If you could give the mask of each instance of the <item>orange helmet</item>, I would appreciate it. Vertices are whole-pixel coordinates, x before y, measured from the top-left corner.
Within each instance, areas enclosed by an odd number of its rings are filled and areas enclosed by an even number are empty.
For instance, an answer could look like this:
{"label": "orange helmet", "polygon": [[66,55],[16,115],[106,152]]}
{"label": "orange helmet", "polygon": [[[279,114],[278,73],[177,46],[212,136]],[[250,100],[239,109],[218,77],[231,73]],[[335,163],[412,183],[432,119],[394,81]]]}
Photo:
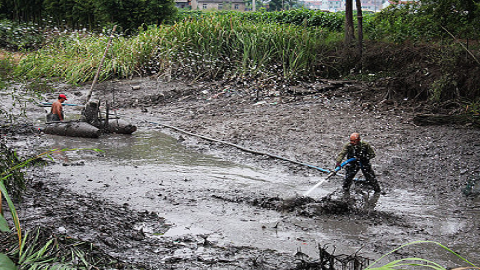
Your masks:
{"label": "orange helmet", "polygon": [[350,136],[350,142],[353,144],[358,144],[356,143],[360,142],[360,134],[358,133],[352,133]]}

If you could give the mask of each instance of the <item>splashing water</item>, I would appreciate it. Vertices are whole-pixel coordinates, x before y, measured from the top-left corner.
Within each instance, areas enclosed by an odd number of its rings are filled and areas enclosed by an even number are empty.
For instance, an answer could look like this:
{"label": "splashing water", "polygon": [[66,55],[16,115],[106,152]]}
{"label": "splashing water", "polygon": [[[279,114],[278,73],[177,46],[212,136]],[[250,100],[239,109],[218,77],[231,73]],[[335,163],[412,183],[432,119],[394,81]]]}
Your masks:
{"label": "splashing water", "polygon": [[305,196],[307,196],[316,188],[326,181],[329,178],[324,178],[306,192],[302,195]]}

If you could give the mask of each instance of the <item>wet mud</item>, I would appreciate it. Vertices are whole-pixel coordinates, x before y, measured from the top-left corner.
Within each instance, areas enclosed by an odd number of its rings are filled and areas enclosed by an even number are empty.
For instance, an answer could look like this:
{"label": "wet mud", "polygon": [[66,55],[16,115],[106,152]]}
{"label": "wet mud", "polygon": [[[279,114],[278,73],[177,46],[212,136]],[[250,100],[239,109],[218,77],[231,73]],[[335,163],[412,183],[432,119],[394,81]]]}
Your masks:
{"label": "wet mud", "polygon": [[[138,127],[133,135],[103,135],[97,139],[73,140],[37,132],[8,135],[11,145],[24,153],[31,153],[31,149],[68,148],[106,148],[105,153],[71,153],[55,156],[44,169],[35,169],[25,200],[18,206],[26,229],[44,225],[53,231],[90,242],[120,263],[119,269],[129,264],[148,269],[319,269],[325,262],[326,254],[335,254],[340,258],[354,254],[371,261],[404,244],[419,240],[438,241],[475,263],[480,260],[477,244],[480,237],[478,198],[465,192],[468,183],[477,183],[480,175],[478,129],[470,125],[416,126],[412,120],[419,107],[383,99],[385,93],[354,82],[343,82],[323,91],[324,87],[310,84],[306,95],[271,90],[260,97],[244,87],[217,83],[164,82],[147,78],[100,84],[92,99],[110,101],[116,115]],[[369,188],[355,185],[349,198],[344,198],[340,190],[342,178],[337,176],[324,183],[307,197],[301,195],[324,177],[326,173],[298,163],[312,164],[324,168],[332,168],[336,154],[354,130],[375,147],[377,156],[372,163],[383,192],[375,196]],[[425,257],[448,267],[464,266],[458,260],[433,246],[415,246],[406,248],[386,258]],[[82,103],[88,86],[75,89],[59,88],[59,92],[66,93],[72,103]],[[168,152],[158,152],[160,133],[167,136],[172,149]],[[66,108],[67,118],[74,119],[79,112],[79,107]],[[31,119],[43,118],[41,109],[30,108]],[[282,156],[299,164],[271,157]],[[191,156],[187,161],[175,158],[184,155]],[[189,134],[198,134],[215,140],[209,140]],[[251,151],[244,151],[231,143]]]}
{"label": "wet mud", "polygon": [[214,241],[208,240],[208,234],[185,234],[169,237],[162,237],[171,227],[166,220],[154,212],[144,211],[132,211],[130,206],[126,203],[122,205],[110,203],[108,200],[62,188],[56,185],[50,185],[37,179],[44,179],[53,176],[46,176],[43,170],[34,174],[33,185],[25,195],[19,207],[19,213],[22,218],[22,224],[28,228],[42,228],[46,233],[45,237],[59,239],[66,237],[80,240],[87,243],[93,243],[95,250],[87,250],[91,257],[95,255],[105,261],[106,269],[219,269],[237,269],[252,268],[271,269],[278,267],[285,269],[294,269],[304,261],[289,255],[245,247],[225,247],[216,245]]}

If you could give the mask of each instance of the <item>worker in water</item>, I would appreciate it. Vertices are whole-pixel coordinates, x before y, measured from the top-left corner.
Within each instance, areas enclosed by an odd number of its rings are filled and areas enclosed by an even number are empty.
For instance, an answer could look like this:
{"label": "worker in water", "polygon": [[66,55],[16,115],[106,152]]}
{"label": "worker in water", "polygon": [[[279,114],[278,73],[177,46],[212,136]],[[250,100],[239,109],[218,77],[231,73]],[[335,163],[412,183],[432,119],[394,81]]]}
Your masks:
{"label": "worker in water", "polygon": [[336,168],[339,167],[345,157],[348,159],[355,158],[356,160],[348,163],[345,167],[346,171],[344,179],[343,186],[344,195],[349,196],[349,190],[355,176],[361,168],[362,172],[366,179],[366,183],[371,186],[376,193],[380,193],[380,187],[376,179],[376,177],[371,165],[370,160],[374,158],[375,154],[374,150],[369,143],[360,140],[360,133],[352,133],[350,136],[350,142],[345,144],[343,148],[336,158]]}
{"label": "worker in water", "polygon": [[66,101],[67,99],[66,95],[62,94],[61,93],[58,97],[57,101],[53,102],[51,107],[51,111],[50,114],[47,115],[47,120],[48,122],[57,121],[62,121],[64,120],[63,107],[62,103]]}

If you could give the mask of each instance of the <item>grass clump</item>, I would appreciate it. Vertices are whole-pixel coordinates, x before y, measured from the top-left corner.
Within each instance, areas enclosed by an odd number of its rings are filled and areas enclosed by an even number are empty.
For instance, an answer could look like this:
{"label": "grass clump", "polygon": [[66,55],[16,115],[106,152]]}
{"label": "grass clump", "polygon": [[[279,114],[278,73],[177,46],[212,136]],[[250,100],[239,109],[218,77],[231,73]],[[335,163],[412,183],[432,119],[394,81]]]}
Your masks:
{"label": "grass clump", "polygon": [[[289,24],[255,23],[242,21],[239,16],[214,16],[200,20],[185,20],[172,25],[152,26],[132,37],[116,36],[110,51],[107,56],[99,79],[126,78],[138,75],[153,74],[179,75],[193,78],[214,79],[236,76],[280,76],[290,79],[312,76],[318,64],[322,62],[322,56],[328,49],[331,41],[332,34],[319,28],[308,28]],[[108,39],[106,35],[88,35],[70,34],[58,37],[49,45],[27,56],[19,63],[18,74],[30,78],[63,78],[72,83],[82,83],[93,79]]]}
{"label": "grass clump", "polygon": [[[0,250],[4,254],[0,253],[0,266],[17,264],[21,270],[22,269],[65,270],[88,269],[132,269],[115,259],[105,254],[91,244],[87,242],[80,241],[65,235],[55,234],[49,229],[39,227],[24,233],[21,247],[15,244],[15,239],[7,235],[0,242],[4,248]],[[10,266],[12,268],[1,269],[4,270],[18,270]]]}
{"label": "grass clump", "polygon": [[391,261],[381,266],[373,267],[378,264],[381,260],[394,253],[409,246],[420,244],[433,244],[438,246],[448,253],[453,255],[460,260],[464,264],[468,266],[461,269],[480,269],[472,263],[455,252],[447,247],[437,242],[433,241],[413,241],[415,242],[408,243],[397,248],[382,256],[377,260],[366,268],[365,270],[390,270],[411,269],[415,269],[424,268],[436,270],[445,270],[452,269],[443,266],[433,261],[428,259],[412,257],[410,258],[405,258]]}

